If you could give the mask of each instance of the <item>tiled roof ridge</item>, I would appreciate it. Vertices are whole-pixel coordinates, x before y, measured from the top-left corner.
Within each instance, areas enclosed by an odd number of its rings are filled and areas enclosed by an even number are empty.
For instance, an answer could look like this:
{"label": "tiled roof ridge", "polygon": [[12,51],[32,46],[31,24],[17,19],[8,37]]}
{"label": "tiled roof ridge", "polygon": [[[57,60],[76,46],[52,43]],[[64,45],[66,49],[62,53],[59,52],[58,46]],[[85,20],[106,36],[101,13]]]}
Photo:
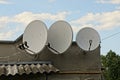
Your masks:
{"label": "tiled roof ridge", "polygon": [[43,74],[44,73],[56,72],[55,73],[59,71],[60,70],[55,67],[50,63],[33,63],[29,64],[25,63],[27,64],[1,64],[0,67],[0,76],[3,75],[7,75],[5,76],[12,75],[13,76],[17,74],[21,75],[24,74],[28,74],[33,73],[34,74],[39,73]]}

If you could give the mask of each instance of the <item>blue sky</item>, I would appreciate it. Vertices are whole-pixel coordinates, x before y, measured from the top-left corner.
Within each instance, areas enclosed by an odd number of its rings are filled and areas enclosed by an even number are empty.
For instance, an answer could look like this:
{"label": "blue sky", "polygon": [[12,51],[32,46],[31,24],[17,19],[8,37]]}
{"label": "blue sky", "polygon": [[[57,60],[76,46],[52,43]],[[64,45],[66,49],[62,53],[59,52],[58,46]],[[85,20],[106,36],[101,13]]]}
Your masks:
{"label": "blue sky", "polygon": [[73,29],[74,35],[74,39],[72,40],[75,40],[76,34],[81,28],[86,27],[92,27],[98,31],[101,37],[101,54],[106,54],[110,49],[114,51],[118,54],[120,54],[120,34],[117,34],[111,37],[112,38],[103,39],[105,38],[116,33],[119,33],[120,31],[120,0],[0,0],[0,40],[14,40],[18,37],[23,33],[25,28],[28,24],[30,22],[37,19],[42,20],[48,27],[49,28],[55,21],[60,20],[64,20],[68,22],[71,26]]}

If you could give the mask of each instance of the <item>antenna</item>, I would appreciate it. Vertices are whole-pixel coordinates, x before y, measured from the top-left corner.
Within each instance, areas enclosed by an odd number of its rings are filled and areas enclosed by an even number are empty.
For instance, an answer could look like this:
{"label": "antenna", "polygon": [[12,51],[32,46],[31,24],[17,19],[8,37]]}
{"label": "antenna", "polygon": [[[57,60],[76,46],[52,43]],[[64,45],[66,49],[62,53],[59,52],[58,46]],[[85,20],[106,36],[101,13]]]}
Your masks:
{"label": "antenna", "polygon": [[41,51],[42,51],[45,46],[45,45],[47,41],[47,27],[46,26],[42,21],[38,20],[36,20],[32,21],[31,23],[29,23],[24,32],[23,37],[23,43],[19,45],[19,48],[22,50],[26,50],[28,53],[33,54],[37,54]]}
{"label": "antenna", "polygon": [[86,51],[91,51],[95,49],[99,46],[100,42],[100,37],[98,33],[95,29],[88,27],[84,27],[86,28],[83,28],[78,32],[76,37],[76,41],[79,47]]}
{"label": "antenna", "polygon": [[70,46],[72,42],[73,34],[72,28],[71,28],[70,24],[64,21],[60,21],[62,20],[58,21],[57,21],[54,23],[52,25],[49,29],[48,32],[48,49],[49,49],[56,54],[61,54],[67,50]]}

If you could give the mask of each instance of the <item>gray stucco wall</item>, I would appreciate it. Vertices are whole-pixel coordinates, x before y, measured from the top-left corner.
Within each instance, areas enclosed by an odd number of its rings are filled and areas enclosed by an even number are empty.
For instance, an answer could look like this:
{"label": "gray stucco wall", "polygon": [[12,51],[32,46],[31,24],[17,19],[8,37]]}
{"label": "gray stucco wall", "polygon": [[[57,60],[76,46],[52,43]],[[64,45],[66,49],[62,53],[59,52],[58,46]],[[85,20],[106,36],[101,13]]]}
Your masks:
{"label": "gray stucco wall", "polygon": [[[53,74],[49,74],[48,76],[48,80],[101,80],[101,73],[100,75],[101,70],[100,55],[100,46],[96,49],[94,51],[86,52],[86,54],[84,54],[83,50],[80,49],[75,42],[73,42],[69,49],[65,52],[62,54],[53,54],[46,46],[43,51],[38,54],[37,57],[32,55],[29,55],[29,53],[22,51],[18,49],[18,43],[19,45],[22,41],[22,37],[21,39],[14,43],[0,43],[0,62],[10,62],[29,61],[51,61],[55,67],[57,67],[60,71],[59,73]],[[43,76],[42,73],[41,75],[40,73],[38,77]],[[8,56],[10,57],[5,57]],[[30,80],[32,80],[31,78]]]}
{"label": "gray stucco wall", "polygon": [[60,71],[81,71],[81,72],[85,71],[89,72],[87,71],[94,71],[98,70],[96,71],[100,70],[101,67],[100,62],[100,50],[99,46],[96,50],[90,52],[86,52],[86,54],[84,54],[82,50],[79,48],[75,42],[73,42],[71,47],[65,52],[62,54],[57,54],[59,55],[54,54],[46,48],[40,53],[42,54],[39,54],[39,56],[38,60],[47,61],[52,61],[54,65],[60,69],[62,70]]}

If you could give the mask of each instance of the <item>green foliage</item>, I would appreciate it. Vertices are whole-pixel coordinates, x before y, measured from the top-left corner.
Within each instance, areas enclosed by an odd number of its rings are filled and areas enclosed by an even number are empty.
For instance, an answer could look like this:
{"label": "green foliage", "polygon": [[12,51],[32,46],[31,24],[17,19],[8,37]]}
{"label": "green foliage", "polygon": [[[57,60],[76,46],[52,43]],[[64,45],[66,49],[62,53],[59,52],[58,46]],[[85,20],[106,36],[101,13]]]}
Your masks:
{"label": "green foliage", "polygon": [[120,80],[120,56],[116,54],[116,53],[111,50],[106,54],[108,55],[105,56],[101,55],[101,59],[102,65],[105,69],[103,72],[105,79],[106,80]]}

